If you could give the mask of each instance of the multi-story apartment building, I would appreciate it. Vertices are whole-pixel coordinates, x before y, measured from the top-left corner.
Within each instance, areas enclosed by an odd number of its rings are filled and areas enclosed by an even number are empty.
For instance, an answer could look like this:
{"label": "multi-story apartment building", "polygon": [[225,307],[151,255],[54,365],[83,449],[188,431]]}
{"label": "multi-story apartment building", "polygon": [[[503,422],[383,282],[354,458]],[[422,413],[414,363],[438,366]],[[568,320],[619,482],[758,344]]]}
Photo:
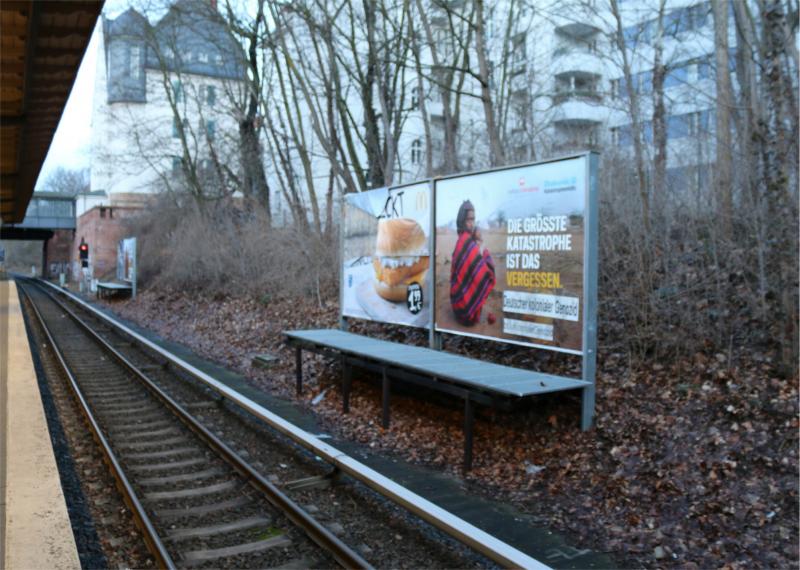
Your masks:
{"label": "multi-story apartment building", "polygon": [[[714,22],[711,4],[708,0],[674,0],[667,2],[659,23],[658,5],[633,6],[631,2],[621,3],[620,12],[624,44],[630,63],[630,74],[641,122],[640,133],[647,158],[652,158],[654,101],[654,65],[659,53],[664,70],[663,89],[663,103],[666,126],[668,186],[676,193],[694,191],[709,187],[715,152],[715,114],[716,104]],[[623,71],[618,64],[610,80],[606,104],[612,112],[607,125],[606,151],[630,154],[634,135],[632,120],[633,107]],[[729,14],[728,43],[732,50],[736,44],[734,15]],[[617,25],[610,17],[610,24]]]}

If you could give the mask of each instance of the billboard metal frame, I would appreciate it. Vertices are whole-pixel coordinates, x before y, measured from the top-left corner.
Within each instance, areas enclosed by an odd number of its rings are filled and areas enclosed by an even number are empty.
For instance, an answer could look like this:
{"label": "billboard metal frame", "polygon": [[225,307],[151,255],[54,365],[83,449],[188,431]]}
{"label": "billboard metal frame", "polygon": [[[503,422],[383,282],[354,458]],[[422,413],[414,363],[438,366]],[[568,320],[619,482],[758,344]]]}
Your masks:
{"label": "billboard metal frame", "polygon": [[[575,355],[582,357],[581,379],[588,383],[582,391],[581,430],[589,430],[595,416],[598,288],[598,178],[599,156],[597,152],[587,151],[534,162],[511,165],[432,178],[383,188],[388,191],[427,182],[430,189],[430,222],[429,247],[433,261],[430,268],[432,297],[431,301],[431,317],[429,325],[429,348],[442,350],[442,333],[464,336]],[[579,158],[585,159],[585,189],[583,276],[583,299],[582,350],[578,351],[549,346],[447,330],[436,330],[436,225],[436,184],[440,181],[554,163]],[[339,265],[339,321],[341,330],[349,330],[348,317],[343,314],[344,276],[343,258]],[[340,210],[341,228],[339,234],[339,252],[343,255],[346,196],[342,199]]]}

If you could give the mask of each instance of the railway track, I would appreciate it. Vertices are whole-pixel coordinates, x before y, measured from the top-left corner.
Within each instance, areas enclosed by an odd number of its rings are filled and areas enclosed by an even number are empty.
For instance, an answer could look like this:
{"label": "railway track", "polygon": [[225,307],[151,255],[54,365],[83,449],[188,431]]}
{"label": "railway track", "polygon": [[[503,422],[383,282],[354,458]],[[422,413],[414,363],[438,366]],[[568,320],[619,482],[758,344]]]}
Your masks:
{"label": "railway track", "polygon": [[370,568],[365,560],[314,519],[200,423],[188,411],[147,377],[148,364],[138,366],[91,329],[69,308],[29,282],[23,288],[52,347],[61,362],[75,396],[101,447],[152,553],[162,567],[283,567],[330,567],[334,560],[344,567]]}
{"label": "railway track", "polygon": [[261,407],[70,295],[59,295],[53,287],[26,279],[18,281],[81,407],[145,539],[158,564],[164,567],[348,567],[480,567],[493,566],[542,568],[546,566],[410,492]]}

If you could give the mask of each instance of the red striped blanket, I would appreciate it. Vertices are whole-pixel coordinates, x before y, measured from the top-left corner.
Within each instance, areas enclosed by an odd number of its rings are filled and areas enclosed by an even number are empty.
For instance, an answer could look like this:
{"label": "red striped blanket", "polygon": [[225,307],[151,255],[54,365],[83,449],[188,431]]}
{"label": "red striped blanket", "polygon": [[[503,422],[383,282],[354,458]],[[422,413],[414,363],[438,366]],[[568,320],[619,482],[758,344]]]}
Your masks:
{"label": "red striped blanket", "polygon": [[491,257],[488,251],[481,253],[479,243],[474,240],[470,232],[465,231],[460,233],[453,254],[451,264],[450,294],[451,304],[457,321],[465,325],[473,325],[477,323],[480,317],[482,308],[495,284],[495,268]]}

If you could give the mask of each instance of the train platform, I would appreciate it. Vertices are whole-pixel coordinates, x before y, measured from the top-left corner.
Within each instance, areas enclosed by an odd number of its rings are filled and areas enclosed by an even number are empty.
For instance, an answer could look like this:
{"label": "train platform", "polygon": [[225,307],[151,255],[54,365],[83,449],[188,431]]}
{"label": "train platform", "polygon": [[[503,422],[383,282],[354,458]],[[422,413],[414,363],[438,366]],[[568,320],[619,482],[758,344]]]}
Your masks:
{"label": "train platform", "polygon": [[64,569],[79,569],[81,566],[49,433],[16,285],[13,280],[0,278],[0,567],[10,570],[41,568]]}

